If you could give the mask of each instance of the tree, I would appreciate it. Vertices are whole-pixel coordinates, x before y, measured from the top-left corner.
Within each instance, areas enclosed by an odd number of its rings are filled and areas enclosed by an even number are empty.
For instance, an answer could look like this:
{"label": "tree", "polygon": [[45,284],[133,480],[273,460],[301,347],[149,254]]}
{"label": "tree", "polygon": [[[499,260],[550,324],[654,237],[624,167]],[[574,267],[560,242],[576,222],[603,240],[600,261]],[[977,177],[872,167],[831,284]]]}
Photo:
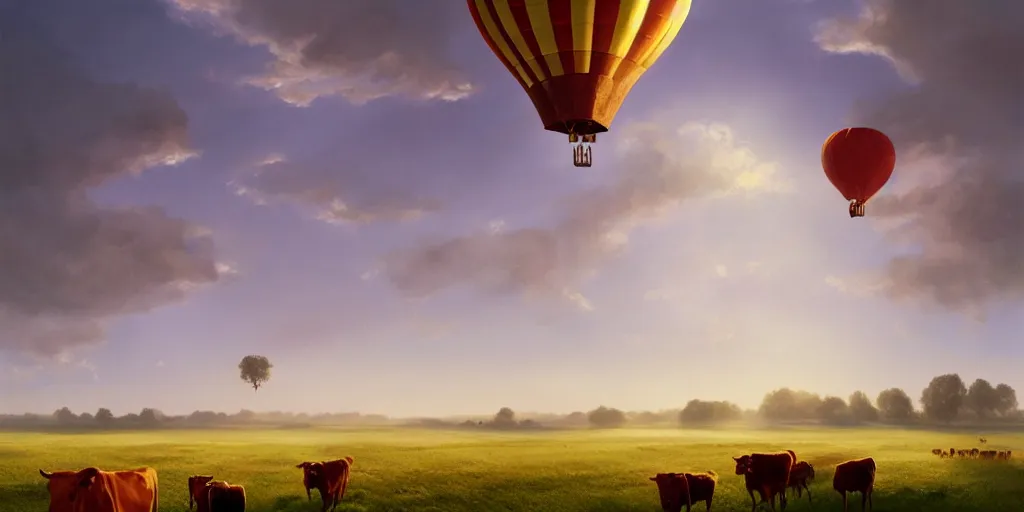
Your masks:
{"label": "tree", "polygon": [[722,422],[739,420],[742,415],[741,409],[736,405],[726,401],[706,401],[694,399],[689,401],[683,409],[679,412],[678,419],[681,424],[694,424]]}
{"label": "tree", "polygon": [[150,427],[158,425],[162,420],[164,415],[158,410],[151,408],[143,408],[138,417],[139,421],[144,425]]}
{"label": "tree", "polygon": [[566,416],[564,422],[568,425],[579,426],[586,425],[588,420],[586,414],[580,411],[575,411]]}
{"label": "tree", "polygon": [[68,425],[72,424],[76,421],[77,417],[69,408],[65,406],[60,409],[56,410],[53,414],[53,416],[59,424],[64,425]]}
{"label": "tree", "polygon": [[998,405],[998,397],[996,391],[987,380],[978,378],[968,388],[965,398],[965,404],[971,410],[980,418],[987,418],[996,412]]}
{"label": "tree", "polygon": [[1011,386],[1001,383],[995,387],[996,403],[996,410],[1000,415],[1007,416],[1013,414],[1018,409],[1018,403],[1015,391]]}
{"label": "tree", "polygon": [[890,388],[879,393],[876,401],[880,416],[884,419],[891,422],[905,422],[909,420],[913,417],[914,410],[912,401],[905,391],[899,388]]}
{"label": "tree", "polygon": [[842,398],[834,396],[827,396],[822,401],[818,408],[818,415],[821,420],[828,423],[842,423],[848,421],[850,417],[850,413],[847,404]]}
{"label": "tree", "polygon": [[849,409],[851,416],[855,421],[866,422],[870,422],[877,421],[879,416],[879,412],[864,392],[860,391],[856,391],[849,397]]}
{"label": "tree", "polygon": [[266,357],[259,355],[247,355],[241,361],[238,366],[240,373],[240,378],[244,381],[252,385],[255,392],[270,378],[272,365]]}
{"label": "tree", "polygon": [[955,374],[946,374],[934,377],[929,384],[923,391],[920,401],[923,407],[925,416],[931,419],[948,423],[956,418],[963,403],[966,392],[966,388],[960,376]]}
{"label": "tree", "polygon": [[515,414],[513,410],[507,407],[502,407],[495,415],[493,422],[496,426],[507,427],[516,426],[516,421]]}
{"label": "tree", "polygon": [[106,408],[99,408],[95,415],[95,420],[102,426],[108,426],[114,421],[114,416],[110,410]]}
{"label": "tree", "polygon": [[778,421],[786,421],[809,420],[817,418],[817,410],[821,403],[821,398],[817,394],[786,388],[780,388],[765,395],[759,411],[763,415],[768,419]]}
{"label": "tree", "polygon": [[587,416],[589,424],[593,427],[600,428],[618,428],[626,424],[626,416],[623,411],[613,408],[601,406],[596,409],[589,412]]}

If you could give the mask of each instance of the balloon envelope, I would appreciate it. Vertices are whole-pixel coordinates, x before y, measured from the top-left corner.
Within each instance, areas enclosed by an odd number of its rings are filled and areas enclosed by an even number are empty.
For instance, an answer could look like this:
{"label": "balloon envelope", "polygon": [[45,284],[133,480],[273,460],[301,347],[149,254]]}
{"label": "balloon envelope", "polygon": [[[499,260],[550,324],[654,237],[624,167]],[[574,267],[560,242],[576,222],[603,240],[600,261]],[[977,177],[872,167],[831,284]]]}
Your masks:
{"label": "balloon envelope", "polygon": [[896,158],[894,146],[886,135],[875,129],[863,127],[854,127],[840,130],[830,135],[823,144],[821,154],[822,166],[827,177],[834,186],[847,200],[865,203],[881,189],[892,175],[895,166]]}
{"label": "balloon envelope", "polygon": [[547,130],[570,134],[589,135],[607,131],[624,99],[642,74],[651,66],[673,41],[689,13],[691,0],[467,0],[474,21],[491,50],[526,90]]}

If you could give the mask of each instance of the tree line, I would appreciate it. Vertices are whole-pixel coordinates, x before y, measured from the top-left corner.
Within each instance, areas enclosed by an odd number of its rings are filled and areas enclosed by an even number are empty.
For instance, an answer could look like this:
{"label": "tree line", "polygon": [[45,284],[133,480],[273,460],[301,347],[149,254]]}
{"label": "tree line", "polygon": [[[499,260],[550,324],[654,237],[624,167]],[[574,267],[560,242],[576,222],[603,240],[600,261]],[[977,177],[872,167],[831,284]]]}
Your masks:
{"label": "tree line", "polygon": [[879,422],[897,424],[930,422],[947,424],[959,420],[977,422],[1023,420],[1014,388],[1002,383],[994,386],[985,379],[977,379],[967,386],[958,374],[944,374],[933,378],[921,392],[917,409],[912,398],[903,389],[891,388],[881,391],[874,400],[861,391],[855,391],[847,398],[821,395],[807,391],[782,388],[767,393],[756,410],[744,410],[731,402],[692,399],[680,409],[629,412],[603,405],[587,412],[578,411],[567,414],[531,414],[521,418],[510,408],[504,407],[491,417],[469,417],[461,419],[428,418],[412,420],[373,414],[347,413],[309,415],[279,412],[258,413],[246,410],[231,414],[209,411],[195,411],[189,415],[171,416],[151,407],[118,417],[104,407],[93,413],[76,414],[65,406],[48,416],[28,414],[0,416],[0,427],[13,428],[59,427],[68,428],[203,428],[237,425],[289,426],[413,424],[426,427],[459,427],[505,429],[566,428],[615,428],[630,426],[678,425],[696,427],[716,424],[746,422],[817,422],[836,425]]}
{"label": "tree line", "polygon": [[864,392],[855,390],[847,400],[834,396],[821,396],[809,392],[784,388],[770,392],[764,398],[757,412],[765,419],[771,421],[800,421],[815,420],[832,424],[871,422],[906,423],[917,422],[950,423],[958,420],[983,421],[1014,419],[1020,418],[1015,390],[1007,384],[992,385],[985,379],[977,379],[968,387],[957,373],[935,376],[922,391],[918,402],[921,406],[920,410],[916,409],[910,396],[901,388],[891,388],[881,391],[873,402]]}

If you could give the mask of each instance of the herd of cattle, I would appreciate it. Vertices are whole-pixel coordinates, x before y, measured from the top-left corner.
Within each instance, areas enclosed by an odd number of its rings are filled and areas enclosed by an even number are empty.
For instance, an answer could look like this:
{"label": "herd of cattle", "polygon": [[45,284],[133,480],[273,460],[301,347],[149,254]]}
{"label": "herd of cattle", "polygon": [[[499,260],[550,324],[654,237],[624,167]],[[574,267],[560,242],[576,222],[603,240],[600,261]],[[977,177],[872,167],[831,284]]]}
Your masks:
{"label": "herd of cattle", "polygon": [[[800,497],[805,490],[811,503],[812,501],[809,484],[815,477],[814,467],[808,461],[798,461],[795,452],[788,450],[783,452],[767,453],[756,453],[733,458],[736,464],[735,474],[744,476],[745,486],[751,499],[753,512],[759,504],[767,503],[772,511],[776,510],[776,496],[778,496],[781,509],[785,511],[787,504],[787,489],[793,489]],[[680,512],[683,507],[689,512],[694,504],[705,502],[707,512],[711,510],[714,493],[718,478],[715,472],[710,471],[703,473],[660,473],[649,479],[657,484],[663,512]],[[861,458],[837,464],[833,478],[833,488],[842,495],[844,512],[848,511],[848,493],[859,492],[862,497],[860,510],[873,509],[872,496],[876,467],[873,458]]]}
{"label": "herd of cattle", "polygon": [[[50,497],[49,512],[158,512],[158,480],[156,470],[148,467],[127,471],[108,472],[91,467],[77,472],[71,471],[48,472],[40,469],[40,473],[47,481],[47,487]],[[335,461],[303,462],[295,467],[303,470],[303,484],[306,490],[307,499],[311,500],[311,489],[318,489],[323,503],[321,512],[326,512],[329,508],[333,511],[343,497],[348,484],[353,460],[350,456]],[[244,487],[221,481],[213,481],[213,476],[193,475],[188,478],[189,508],[202,512],[245,512],[246,496]]]}
{"label": "herd of cattle", "polygon": [[1012,457],[1012,451],[980,450],[978,448],[966,449],[962,449],[950,448],[948,451],[940,448],[932,449],[932,454],[939,456],[941,458],[968,458],[979,459],[1002,460],[1010,460]]}
{"label": "herd of cattle", "polygon": [[[46,479],[50,500],[49,512],[158,512],[158,482],[156,470],[148,467],[129,471],[108,472],[91,467],[79,471],[39,472]],[[752,512],[761,504],[767,504],[776,511],[776,496],[783,511],[787,506],[787,490],[794,490],[800,498],[805,491],[812,502],[810,484],[815,476],[815,469],[808,461],[798,461],[794,451],[756,453],[735,457],[735,474],[743,476],[752,504]],[[660,473],[649,479],[656,483],[663,512],[691,511],[692,505],[704,502],[710,512],[718,477],[714,471],[702,473]],[[321,512],[333,511],[345,494],[354,460],[350,456],[339,460],[301,463],[295,467],[303,470],[303,482],[308,500],[312,500],[311,489],[318,489],[322,500]],[[244,512],[247,504],[244,487],[214,480],[212,475],[193,475],[188,478],[189,508],[201,512]],[[870,457],[842,462],[836,466],[833,478],[833,489],[842,495],[844,512],[848,511],[848,493],[861,493],[861,510],[873,508],[872,497],[876,468],[875,461]],[[947,451],[937,448],[932,453],[944,458],[952,457],[1009,460],[1012,456],[1011,451],[1002,451],[952,448]]]}

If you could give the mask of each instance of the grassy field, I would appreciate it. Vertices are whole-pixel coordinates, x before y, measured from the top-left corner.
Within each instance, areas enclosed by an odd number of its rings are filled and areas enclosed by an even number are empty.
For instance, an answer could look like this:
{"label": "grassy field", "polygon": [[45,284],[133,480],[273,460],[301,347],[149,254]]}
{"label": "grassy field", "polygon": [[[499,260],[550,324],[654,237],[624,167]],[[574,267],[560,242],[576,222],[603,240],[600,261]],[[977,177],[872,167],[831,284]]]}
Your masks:
{"label": "grassy field", "polygon": [[[0,433],[0,512],[44,511],[49,498],[37,469],[79,469],[93,464],[107,470],[149,465],[159,470],[162,512],[187,511],[186,477],[191,474],[209,474],[246,486],[250,512],[319,510],[315,490],[313,503],[306,503],[297,462],[354,456],[355,464],[349,492],[338,511],[482,512],[486,511],[563,512],[659,511],[656,488],[647,478],[659,471],[715,470],[721,475],[714,508],[718,511],[749,510],[750,504],[740,477],[734,475],[731,456],[750,452],[789,448],[819,469],[814,487],[815,510],[840,510],[838,495],[831,490],[832,469],[838,461],[872,455],[879,465],[874,503],[876,512],[966,511],[995,512],[1024,510],[1024,465],[1019,461],[941,460],[929,453],[933,447],[975,447],[975,435],[882,429],[734,430],[645,430],[490,433],[392,428],[368,430],[339,429],[174,431],[76,434]],[[1024,455],[1024,434],[989,435],[989,449],[1012,449]],[[805,498],[791,502],[790,511],[811,510]]]}

